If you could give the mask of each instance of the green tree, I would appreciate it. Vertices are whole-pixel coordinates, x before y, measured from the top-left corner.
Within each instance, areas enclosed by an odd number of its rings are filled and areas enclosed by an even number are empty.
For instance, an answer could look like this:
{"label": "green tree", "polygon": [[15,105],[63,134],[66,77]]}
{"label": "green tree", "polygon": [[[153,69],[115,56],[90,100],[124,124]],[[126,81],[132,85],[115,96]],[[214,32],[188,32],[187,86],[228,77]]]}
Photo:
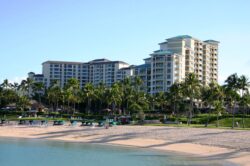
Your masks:
{"label": "green tree", "polygon": [[200,95],[200,85],[199,81],[193,73],[191,73],[187,75],[183,84],[183,93],[185,97],[186,97],[189,102],[190,106],[189,104],[188,119],[188,124],[189,126],[192,120],[194,106],[195,100],[197,103]]}
{"label": "green tree", "polygon": [[56,111],[58,110],[59,102],[62,98],[62,91],[59,85],[59,82],[56,80],[54,80],[49,88],[48,87],[47,94],[47,98],[49,102],[52,106],[53,110]]}
{"label": "green tree", "polygon": [[73,105],[73,115],[75,112],[76,103],[79,103],[81,98],[80,97],[80,85],[78,80],[74,78],[72,78],[68,80],[66,85],[65,86],[65,91],[66,91],[68,95],[67,96],[68,103],[72,103]]}
{"label": "green tree", "polygon": [[8,79],[5,79],[1,85],[0,86],[1,87],[4,89],[8,89],[11,88],[11,83],[9,83]]}
{"label": "green tree", "polygon": [[133,86],[130,78],[126,78],[121,82],[122,94],[123,94],[122,97],[122,106],[123,114],[125,114],[127,110],[129,110],[130,103],[131,104],[133,103],[133,99],[135,92],[133,88]]}
{"label": "green tree", "polygon": [[238,92],[240,88],[239,87],[238,81],[239,79],[237,74],[236,73],[231,75],[226,79],[225,83],[227,84],[223,87],[225,87],[226,100],[228,104],[228,105],[231,109],[232,115],[233,113],[232,128],[236,127],[235,126],[235,110],[237,103],[239,99],[239,95]]}
{"label": "green tree", "polygon": [[38,100],[41,105],[41,97],[44,93],[45,87],[43,83],[41,82],[36,82],[34,83],[33,84],[33,88],[32,86],[33,92],[36,96],[37,93],[38,97]]}
{"label": "green tree", "polygon": [[183,84],[181,83],[174,83],[170,88],[168,93],[167,94],[167,98],[168,98],[170,103],[170,107],[174,108],[173,109],[173,113],[176,114],[177,117],[177,121],[179,121],[179,117],[180,111],[179,113],[179,108],[183,100],[184,100],[183,95]]}
{"label": "green tree", "polygon": [[162,112],[166,111],[166,107],[168,103],[167,98],[164,92],[160,92],[154,95],[157,107],[159,107]]}
{"label": "green tree", "polygon": [[29,105],[30,105],[29,100],[27,96],[20,96],[17,101],[16,105],[18,110],[22,111],[22,112],[26,110]]}
{"label": "green tree", "polygon": [[19,86],[19,90],[21,90],[25,96],[28,96],[26,97],[31,98],[33,90],[32,88],[33,86],[34,81],[32,79],[28,78],[26,80],[22,80],[20,85]]}
{"label": "green tree", "polygon": [[223,110],[224,93],[222,87],[218,84],[214,82],[211,82],[207,88],[206,86],[203,90],[202,97],[203,102],[209,107],[209,116],[207,121],[207,125],[209,122],[210,114],[212,109],[214,109],[217,115],[217,126],[219,125],[218,121],[219,117],[221,114]]}
{"label": "green tree", "polygon": [[239,104],[241,107],[243,111],[242,116],[242,120],[243,128],[245,128],[245,118],[246,110],[245,108],[248,104],[248,98],[250,83],[248,79],[245,75],[243,75],[238,78],[238,84],[237,88],[238,87],[240,91],[240,100]]}
{"label": "green tree", "polygon": [[103,82],[101,82],[95,89],[95,94],[96,94],[95,98],[97,107],[99,110],[99,111],[105,108],[107,101],[107,88]]}
{"label": "green tree", "polygon": [[133,84],[134,90],[137,92],[139,92],[142,85],[143,85],[143,81],[140,77],[136,76],[135,78],[134,76]]}
{"label": "green tree", "polygon": [[83,91],[83,95],[85,102],[87,99],[87,113],[89,114],[91,111],[91,107],[92,101],[96,99],[95,89],[92,83],[88,83],[84,86]]}
{"label": "green tree", "polygon": [[120,106],[122,102],[122,94],[121,85],[120,87],[118,83],[114,83],[111,87],[108,92],[108,105],[111,105],[112,111],[113,112],[117,111],[115,110],[121,107]]}

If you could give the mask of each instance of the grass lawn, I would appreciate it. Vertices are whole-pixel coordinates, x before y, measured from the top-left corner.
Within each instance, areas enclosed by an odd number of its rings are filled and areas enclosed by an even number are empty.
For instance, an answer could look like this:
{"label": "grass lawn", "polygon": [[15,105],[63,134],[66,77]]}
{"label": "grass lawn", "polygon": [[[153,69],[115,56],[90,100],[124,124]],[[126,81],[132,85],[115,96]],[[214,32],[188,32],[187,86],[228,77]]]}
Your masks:
{"label": "grass lawn", "polygon": [[[145,124],[142,126],[161,126],[176,127],[185,127],[192,128],[211,128],[226,129],[232,129],[232,122],[230,120],[230,123],[231,125],[227,124],[227,125],[220,124],[219,128],[218,126],[217,128],[215,124],[208,124],[208,126],[206,127],[205,126],[204,124],[189,124],[191,125],[183,124]],[[249,124],[248,126],[245,126],[245,128],[241,127],[242,126],[236,127],[236,125],[234,129],[239,130],[250,130]],[[222,120],[221,122],[223,122]]]}
{"label": "grass lawn", "polygon": [[[216,120],[216,116],[215,114],[211,114],[209,118],[208,118],[208,114],[202,114],[198,115],[192,119],[193,124],[187,125],[186,122],[187,118],[185,117],[180,118],[180,121],[182,121],[182,124],[144,124],[144,126],[161,126],[180,127],[185,127],[202,128],[216,128],[231,129],[232,127],[232,117],[220,117],[219,122],[219,127],[216,127],[217,122]],[[243,129],[250,130],[250,118],[249,116],[245,118],[245,128],[243,128],[242,118],[240,116],[236,116],[238,117],[235,117],[235,129]],[[207,127],[205,127],[205,123],[208,121],[206,120],[209,119],[209,123]],[[238,126],[237,127],[236,122],[238,122]],[[173,119],[172,121],[174,121]]]}

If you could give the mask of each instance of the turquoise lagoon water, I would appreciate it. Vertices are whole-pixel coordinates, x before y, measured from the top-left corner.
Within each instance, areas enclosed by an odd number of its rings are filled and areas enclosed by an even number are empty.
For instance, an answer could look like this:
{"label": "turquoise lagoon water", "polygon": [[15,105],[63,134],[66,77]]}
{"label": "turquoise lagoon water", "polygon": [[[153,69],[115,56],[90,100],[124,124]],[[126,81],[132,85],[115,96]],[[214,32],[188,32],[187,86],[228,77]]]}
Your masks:
{"label": "turquoise lagoon water", "polygon": [[0,138],[0,166],[183,166],[181,165],[190,166],[225,166],[232,165],[223,161],[218,161],[203,159],[199,159],[178,154],[155,151],[147,149],[137,148],[131,148],[114,146],[94,144],[73,143],[65,142],[48,141],[44,140],[20,139],[16,139]]}

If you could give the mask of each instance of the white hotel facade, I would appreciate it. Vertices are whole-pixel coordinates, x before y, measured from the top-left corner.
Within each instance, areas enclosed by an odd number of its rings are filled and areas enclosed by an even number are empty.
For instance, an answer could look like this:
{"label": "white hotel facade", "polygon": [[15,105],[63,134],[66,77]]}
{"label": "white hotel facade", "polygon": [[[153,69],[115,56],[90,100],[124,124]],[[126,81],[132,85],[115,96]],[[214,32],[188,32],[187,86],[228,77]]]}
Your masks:
{"label": "white hotel facade", "polygon": [[[81,87],[83,87],[86,83],[91,82],[95,86],[102,82],[103,83],[108,86],[110,86],[115,82],[119,81],[125,77],[123,74],[125,74],[128,76],[132,76],[133,73],[125,73],[121,71],[124,71],[119,69],[129,68],[129,65],[127,63],[120,61],[112,61],[105,59],[97,59],[92,61],[86,63],[78,62],[56,61],[47,61],[43,63],[42,62],[43,79],[43,83],[44,83],[46,87],[48,87],[52,84],[54,80],[58,81],[61,87],[65,87],[64,86],[70,78],[75,78],[80,81],[79,82]],[[33,73],[29,73],[31,79],[35,80],[35,79],[37,75]]]}
{"label": "white hotel facade", "polygon": [[[143,85],[141,89],[146,92],[153,94],[163,91],[166,92],[173,83],[183,81],[188,73],[194,73],[202,85],[207,85],[211,82],[218,82],[218,41],[210,40],[202,41],[187,35],[183,35],[167,39],[163,42],[159,43],[160,49],[153,52],[149,57],[145,59],[145,64],[136,66],[131,66],[123,61],[112,61],[105,59],[97,59],[86,63],[78,62],[52,61],[47,61],[42,64],[43,69],[43,73],[37,75],[33,73],[29,73],[29,77],[35,81],[38,80],[41,82],[41,78],[43,77],[43,81],[46,87],[50,86],[53,80],[58,80],[62,88],[65,85],[68,79],[75,78],[79,80],[81,87],[82,87],[89,82],[94,84],[95,86],[102,82],[108,86],[110,86],[114,83],[128,77],[139,76],[143,81]],[[39,75],[39,79],[36,79]]]}

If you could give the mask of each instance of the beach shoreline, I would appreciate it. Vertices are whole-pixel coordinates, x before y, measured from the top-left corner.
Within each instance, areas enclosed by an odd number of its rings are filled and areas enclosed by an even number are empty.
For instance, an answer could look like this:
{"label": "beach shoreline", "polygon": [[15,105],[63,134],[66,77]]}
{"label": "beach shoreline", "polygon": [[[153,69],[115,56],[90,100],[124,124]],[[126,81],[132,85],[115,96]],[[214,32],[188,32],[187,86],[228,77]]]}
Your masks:
{"label": "beach shoreline", "polygon": [[[245,148],[236,141],[232,141],[230,138],[234,136],[238,136],[241,134],[245,135],[250,138],[250,131],[239,131],[231,130],[213,129],[208,131],[207,129],[192,129],[168,127],[133,126],[118,126],[107,129],[102,128],[61,126],[36,127],[26,126],[0,126],[0,138],[15,138],[36,139],[40,139],[71,142],[84,143],[106,144],[110,145],[131,147],[146,148],[156,150],[165,151],[190,155],[197,157],[206,158],[210,160],[222,160],[233,163],[237,165],[246,166],[250,165],[250,153],[248,147],[250,143],[247,144]],[[195,137],[198,137],[196,133],[203,134],[207,134],[207,137],[213,140],[224,136],[223,134],[228,134],[228,137],[224,137],[225,141],[233,147],[228,148],[226,143],[225,145],[218,140],[218,144],[222,143],[221,146],[216,144],[199,142]],[[187,139],[179,133],[186,135],[193,136],[193,138]],[[212,139],[212,135],[216,135],[216,138]],[[180,136],[184,137],[177,140]]]}

